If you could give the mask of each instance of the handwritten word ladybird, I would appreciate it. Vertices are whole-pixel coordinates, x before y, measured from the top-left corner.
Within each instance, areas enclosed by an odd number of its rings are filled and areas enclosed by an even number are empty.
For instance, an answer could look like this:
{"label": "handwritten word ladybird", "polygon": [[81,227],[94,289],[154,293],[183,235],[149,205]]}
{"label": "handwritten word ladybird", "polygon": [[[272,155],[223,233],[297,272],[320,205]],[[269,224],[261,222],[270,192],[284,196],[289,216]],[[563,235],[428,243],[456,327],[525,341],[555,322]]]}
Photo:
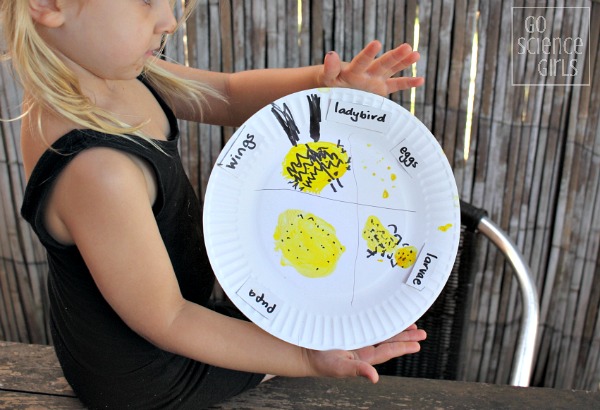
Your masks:
{"label": "handwritten word ladybird", "polygon": [[336,102],[334,108],[335,113],[346,115],[354,122],[358,122],[360,120],[368,120],[380,122],[386,122],[386,114],[378,114],[380,113],[373,114],[368,110],[355,110],[354,107],[348,108],[340,107],[340,102]]}

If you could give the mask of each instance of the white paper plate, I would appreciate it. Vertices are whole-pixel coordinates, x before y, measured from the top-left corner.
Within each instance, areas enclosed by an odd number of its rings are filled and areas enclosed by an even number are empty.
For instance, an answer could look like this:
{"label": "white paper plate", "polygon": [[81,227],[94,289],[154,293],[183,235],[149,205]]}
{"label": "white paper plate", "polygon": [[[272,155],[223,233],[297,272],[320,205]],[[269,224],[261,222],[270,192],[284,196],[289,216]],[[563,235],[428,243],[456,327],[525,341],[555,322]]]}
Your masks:
{"label": "white paper plate", "polygon": [[337,88],[308,90],[284,97],[256,113],[234,134],[219,156],[209,181],[204,203],[204,231],[209,258],[220,284],[231,299],[246,316],[266,331],[288,342],[313,349],[352,349],[380,342],[398,333],[416,321],[433,303],[446,283],[456,255],[460,232],[460,214],[457,190],[453,174],[440,146],[426,127],[405,109],[388,99],[361,91]]}

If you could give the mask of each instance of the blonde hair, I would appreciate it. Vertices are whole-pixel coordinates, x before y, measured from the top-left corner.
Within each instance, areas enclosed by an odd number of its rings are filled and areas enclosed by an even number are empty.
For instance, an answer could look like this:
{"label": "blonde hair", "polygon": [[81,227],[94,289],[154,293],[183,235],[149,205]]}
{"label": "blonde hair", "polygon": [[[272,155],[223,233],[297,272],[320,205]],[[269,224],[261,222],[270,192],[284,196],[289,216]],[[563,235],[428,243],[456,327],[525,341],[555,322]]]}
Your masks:
{"label": "blonde hair", "polygon": [[[144,124],[133,126],[118,119],[116,115],[97,106],[83,94],[76,76],[55,54],[43,40],[35,28],[35,24],[29,13],[27,0],[1,0],[0,10],[7,49],[4,59],[10,59],[14,70],[23,88],[27,90],[31,98],[23,115],[29,115],[36,106],[41,107],[77,124],[83,128],[126,137],[128,133],[144,137],[140,131]],[[144,67],[143,75],[154,88],[168,101],[170,96],[181,95],[201,114],[207,95],[221,97],[218,93],[206,85],[199,82],[180,78],[159,67],[150,59]],[[178,27],[189,17],[197,0],[186,0],[183,15],[179,22]],[[41,113],[36,119],[39,135],[43,137],[41,119]],[[176,0],[171,0],[173,7]],[[40,113],[39,109],[33,111]]]}

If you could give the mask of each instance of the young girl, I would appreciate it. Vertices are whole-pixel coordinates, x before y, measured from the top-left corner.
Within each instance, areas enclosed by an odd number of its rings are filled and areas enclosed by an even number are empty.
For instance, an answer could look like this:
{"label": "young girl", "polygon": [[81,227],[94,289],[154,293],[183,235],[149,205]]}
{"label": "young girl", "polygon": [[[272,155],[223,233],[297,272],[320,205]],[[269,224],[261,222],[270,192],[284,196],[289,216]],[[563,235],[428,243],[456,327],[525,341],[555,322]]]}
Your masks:
{"label": "young girl", "polygon": [[324,65],[296,69],[260,70],[228,74],[202,71],[161,61],[156,57],[164,36],[173,32],[178,24],[173,15],[173,0],[3,0],[1,6],[10,57],[24,89],[21,139],[24,164],[28,180],[22,211],[47,250],[50,269],[48,283],[53,341],[66,377],[83,403],[90,408],[201,408],[257,385],[268,374],[287,376],[363,376],[376,383],[378,376],[373,365],[400,355],[417,352],[426,334],[414,326],[381,344],[352,351],[313,351],[283,342],[249,322],[218,313],[208,305],[214,280],[203,245],[200,205],[186,177],[177,150],[178,132],[176,118],[237,126],[263,106],[282,96],[303,89],[325,86],[354,87],[384,95],[422,84],[422,78],[390,78],[397,72],[416,62],[419,56],[406,44],[375,58],[382,45],[373,41],[349,63],[342,63],[336,53],[327,54]]}

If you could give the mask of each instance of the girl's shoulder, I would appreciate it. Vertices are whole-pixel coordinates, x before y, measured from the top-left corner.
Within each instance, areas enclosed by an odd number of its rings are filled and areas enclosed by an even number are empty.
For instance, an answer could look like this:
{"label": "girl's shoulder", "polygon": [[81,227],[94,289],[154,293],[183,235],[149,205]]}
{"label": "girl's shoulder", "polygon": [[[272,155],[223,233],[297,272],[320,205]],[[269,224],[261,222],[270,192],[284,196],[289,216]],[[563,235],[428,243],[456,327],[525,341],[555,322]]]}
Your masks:
{"label": "girl's shoulder", "polygon": [[[76,214],[89,216],[101,209],[92,205],[102,204],[103,212],[110,209],[109,198],[113,206],[125,198],[132,203],[132,207],[140,206],[153,207],[157,197],[157,178],[150,163],[126,149],[119,149],[126,140],[124,137],[116,137],[87,130],[79,130],[70,128],[51,135],[52,141],[48,140],[53,146],[49,149],[45,142],[39,143],[36,136],[29,132],[22,141],[23,149],[23,159],[26,164],[27,182],[23,203],[24,217],[32,212],[41,213],[44,231],[55,241],[64,246],[75,244],[71,231],[72,227],[66,223],[65,215]],[[70,218],[70,224],[80,223],[80,219]],[[129,148],[137,143],[123,144]],[[124,142],[112,143],[120,139]],[[84,200],[74,201],[76,197]]]}
{"label": "girl's shoulder", "polygon": [[[115,87],[118,91],[110,95],[103,95],[99,93],[93,95],[95,103],[102,109],[112,114],[121,121],[126,122],[135,127],[139,125],[141,133],[154,140],[166,140],[174,137],[178,133],[176,120],[164,101],[158,99],[148,87],[137,79],[122,81]],[[74,130],[81,130],[82,126],[39,105],[34,105],[33,109],[22,119],[21,136],[21,147],[26,175],[28,179],[40,158],[54,143],[67,134]],[[24,104],[26,108],[27,95]]]}
{"label": "girl's shoulder", "polygon": [[[35,105],[22,119],[21,126],[21,151],[27,180],[41,157],[55,142],[72,130],[77,128],[76,124],[64,118],[60,118],[49,111]],[[39,128],[37,121],[41,121],[43,125],[43,135],[40,135]],[[27,97],[23,101],[27,101]],[[27,107],[26,103],[23,104]]]}

